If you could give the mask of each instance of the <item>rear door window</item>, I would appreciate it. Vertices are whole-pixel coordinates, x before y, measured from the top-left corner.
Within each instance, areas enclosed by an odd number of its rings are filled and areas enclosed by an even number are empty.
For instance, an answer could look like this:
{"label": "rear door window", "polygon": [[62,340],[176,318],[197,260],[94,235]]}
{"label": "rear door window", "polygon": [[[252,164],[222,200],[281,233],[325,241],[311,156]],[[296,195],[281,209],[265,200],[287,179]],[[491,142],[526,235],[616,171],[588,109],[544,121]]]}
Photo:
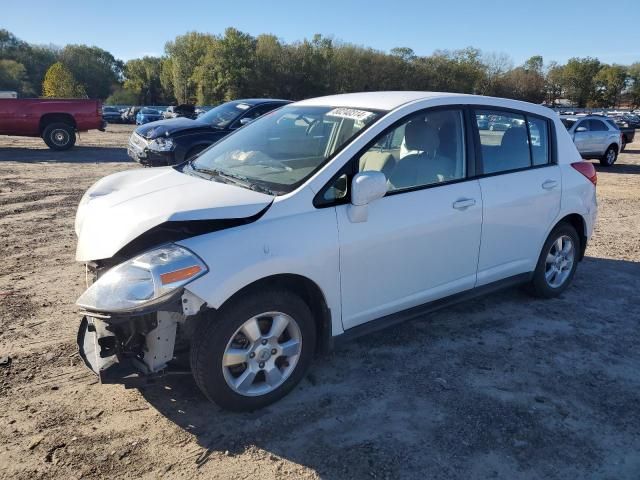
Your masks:
{"label": "rear door window", "polygon": [[543,118],[523,113],[507,112],[487,110],[477,110],[475,114],[477,123],[488,120],[488,129],[478,129],[484,174],[491,174],[519,170],[530,167],[549,164],[551,160],[550,153],[550,143],[549,122]]}
{"label": "rear door window", "polygon": [[608,131],[608,129],[606,125],[601,120],[597,120],[591,119],[590,121],[589,119],[590,128],[588,128],[592,131]]}
{"label": "rear door window", "polygon": [[520,169],[531,166],[531,162],[525,116],[519,114],[495,111],[484,110],[476,112],[476,121],[481,120],[481,116],[486,115],[489,119],[489,130],[479,130],[480,141],[483,164],[483,173],[488,174]]}

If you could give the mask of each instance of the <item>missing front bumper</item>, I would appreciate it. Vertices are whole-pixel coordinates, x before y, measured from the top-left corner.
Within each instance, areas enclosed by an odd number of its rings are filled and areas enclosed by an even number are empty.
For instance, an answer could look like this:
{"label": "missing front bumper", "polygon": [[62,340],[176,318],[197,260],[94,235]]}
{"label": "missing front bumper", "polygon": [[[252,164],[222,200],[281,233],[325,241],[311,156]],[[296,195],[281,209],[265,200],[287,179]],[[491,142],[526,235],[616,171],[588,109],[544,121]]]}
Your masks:
{"label": "missing front bumper", "polygon": [[128,379],[159,376],[166,372],[167,364],[173,359],[177,325],[181,315],[171,312],[158,312],[141,317],[120,318],[116,320],[96,318],[88,315],[82,318],[78,332],[77,341],[80,355],[87,367],[99,377],[101,383],[127,383]]}

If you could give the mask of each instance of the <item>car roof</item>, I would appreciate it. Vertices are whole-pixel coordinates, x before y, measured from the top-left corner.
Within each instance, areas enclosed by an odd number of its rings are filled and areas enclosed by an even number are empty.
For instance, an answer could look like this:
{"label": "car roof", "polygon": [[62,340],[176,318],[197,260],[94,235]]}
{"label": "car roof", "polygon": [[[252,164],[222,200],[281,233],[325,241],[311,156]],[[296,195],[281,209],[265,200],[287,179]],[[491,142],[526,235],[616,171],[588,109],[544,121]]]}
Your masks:
{"label": "car roof", "polygon": [[488,107],[521,109],[551,117],[555,113],[546,107],[527,102],[503,98],[455,93],[419,91],[378,91],[372,92],[352,93],[320,97],[299,101],[295,105],[304,106],[319,106],[346,107],[390,111],[407,104],[418,101],[444,99],[452,103],[467,104],[475,104],[481,107]]}
{"label": "car roof", "polygon": [[261,98],[251,98],[247,99],[241,99],[233,100],[234,103],[242,103],[247,104],[253,106],[265,103],[291,103],[290,100],[281,99]]}
{"label": "car roof", "polygon": [[374,92],[368,92],[341,94],[313,98],[297,102],[298,105],[313,106],[326,106],[345,107],[362,108],[380,110],[392,110],[404,104],[419,100],[424,100],[445,97],[453,97],[462,95],[457,94],[438,92],[406,91],[378,91]]}

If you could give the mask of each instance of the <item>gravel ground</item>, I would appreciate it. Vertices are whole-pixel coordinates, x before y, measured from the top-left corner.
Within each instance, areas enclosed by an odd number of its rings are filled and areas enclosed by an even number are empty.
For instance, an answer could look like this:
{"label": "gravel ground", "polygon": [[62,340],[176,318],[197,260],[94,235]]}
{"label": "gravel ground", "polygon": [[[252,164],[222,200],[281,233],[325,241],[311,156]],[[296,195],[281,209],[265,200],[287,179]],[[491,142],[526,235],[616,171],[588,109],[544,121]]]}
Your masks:
{"label": "gravel ground", "polygon": [[287,398],[264,410],[248,414],[227,413],[208,403],[188,376],[174,377],[139,390],[98,384],[76,355],[75,336],[79,319],[73,303],[83,290],[83,268],[74,262],[73,216],[82,192],[101,176],[137,166],[127,161],[123,147],[132,128],[111,125],[106,133],[83,134],[74,150],[60,154],[49,151],[40,140],[0,136],[0,245],[4,254],[0,266],[0,357],[9,355],[12,363],[0,365],[0,477],[22,479],[59,478],[327,478],[463,478],[563,478],[640,479],[640,239],[640,143],[632,144],[611,170],[598,169],[599,222],[572,287],[558,300],[535,300],[514,289],[453,307],[350,343],[315,363],[306,379]]}

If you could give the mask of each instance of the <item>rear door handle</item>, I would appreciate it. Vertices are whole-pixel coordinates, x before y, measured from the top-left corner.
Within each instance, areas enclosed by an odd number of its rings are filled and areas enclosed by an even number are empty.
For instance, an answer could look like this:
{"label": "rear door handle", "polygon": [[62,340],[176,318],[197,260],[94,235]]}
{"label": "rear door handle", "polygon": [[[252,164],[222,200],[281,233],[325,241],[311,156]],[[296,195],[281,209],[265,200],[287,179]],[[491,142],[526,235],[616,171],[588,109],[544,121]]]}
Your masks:
{"label": "rear door handle", "polygon": [[556,188],[558,184],[558,182],[554,180],[547,180],[542,184],[542,188],[546,190],[550,190]]}
{"label": "rear door handle", "polygon": [[465,209],[475,205],[476,202],[475,199],[464,198],[458,200],[453,203],[453,208],[459,210],[465,210]]}

